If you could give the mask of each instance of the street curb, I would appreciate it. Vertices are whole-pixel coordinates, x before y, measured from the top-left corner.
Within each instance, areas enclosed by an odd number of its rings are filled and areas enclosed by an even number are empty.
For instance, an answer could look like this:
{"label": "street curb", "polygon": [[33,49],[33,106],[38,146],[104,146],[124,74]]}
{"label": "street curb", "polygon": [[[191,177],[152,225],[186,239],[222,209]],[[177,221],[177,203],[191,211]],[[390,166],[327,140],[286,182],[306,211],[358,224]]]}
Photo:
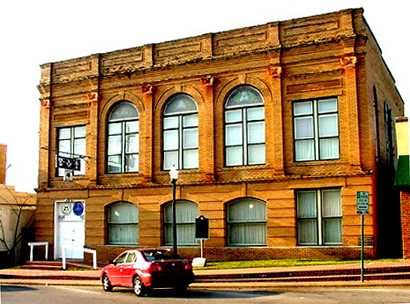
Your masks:
{"label": "street curb", "polygon": [[[197,290],[198,289],[221,290],[227,289],[248,290],[275,289],[318,288],[327,288],[331,287],[344,288],[358,288],[393,287],[410,287],[410,280],[390,280],[388,281],[368,281],[362,282],[358,281],[340,282],[302,282],[298,283],[294,282],[280,282],[248,283],[250,282],[242,283],[193,283],[188,288]],[[5,285],[20,285],[43,286],[88,286],[101,287],[101,283],[95,280],[95,281],[55,280],[46,281],[36,280],[0,280],[0,286]]]}

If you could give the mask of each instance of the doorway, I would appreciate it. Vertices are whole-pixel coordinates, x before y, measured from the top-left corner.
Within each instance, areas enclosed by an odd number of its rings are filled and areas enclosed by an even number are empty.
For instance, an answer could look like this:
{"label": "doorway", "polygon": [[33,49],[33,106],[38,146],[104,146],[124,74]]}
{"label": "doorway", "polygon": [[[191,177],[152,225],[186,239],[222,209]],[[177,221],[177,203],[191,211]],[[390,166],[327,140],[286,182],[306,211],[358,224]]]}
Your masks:
{"label": "doorway", "polygon": [[62,246],[66,247],[65,252],[66,258],[71,259],[84,259],[83,249],[85,242],[85,201],[64,200],[66,201],[55,202],[55,242],[54,255],[55,259],[62,258]]}

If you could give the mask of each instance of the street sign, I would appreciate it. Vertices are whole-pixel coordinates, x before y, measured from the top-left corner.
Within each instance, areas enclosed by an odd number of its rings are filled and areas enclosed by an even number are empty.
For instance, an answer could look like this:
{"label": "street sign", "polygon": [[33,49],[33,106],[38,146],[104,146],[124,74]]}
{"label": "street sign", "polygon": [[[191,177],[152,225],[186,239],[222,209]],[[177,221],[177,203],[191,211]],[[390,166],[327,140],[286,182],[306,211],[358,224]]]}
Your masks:
{"label": "street sign", "polygon": [[202,215],[195,219],[195,238],[200,239],[207,239],[209,238],[208,234],[209,226],[209,219]]}
{"label": "street sign", "polygon": [[79,158],[72,158],[60,156],[57,156],[57,167],[63,169],[67,169],[71,170],[80,171],[81,167],[81,162]]}
{"label": "street sign", "polygon": [[356,201],[357,213],[360,214],[368,214],[369,208],[369,192],[362,192],[358,191],[356,195]]}

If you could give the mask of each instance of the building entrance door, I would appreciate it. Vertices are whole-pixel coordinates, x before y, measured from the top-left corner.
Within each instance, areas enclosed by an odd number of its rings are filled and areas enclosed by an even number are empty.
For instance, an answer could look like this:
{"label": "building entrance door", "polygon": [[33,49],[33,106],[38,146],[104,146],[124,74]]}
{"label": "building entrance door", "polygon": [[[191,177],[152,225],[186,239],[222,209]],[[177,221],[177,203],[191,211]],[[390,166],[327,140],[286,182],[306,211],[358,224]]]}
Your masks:
{"label": "building entrance door", "polygon": [[71,259],[83,259],[83,249],[85,242],[85,204],[81,201],[66,201],[62,202],[56,202],[56,225],[55,242],[56,246],[55,251],[55,258],[62,258],[62,246],[66,247],[65,252],[66,258]]}

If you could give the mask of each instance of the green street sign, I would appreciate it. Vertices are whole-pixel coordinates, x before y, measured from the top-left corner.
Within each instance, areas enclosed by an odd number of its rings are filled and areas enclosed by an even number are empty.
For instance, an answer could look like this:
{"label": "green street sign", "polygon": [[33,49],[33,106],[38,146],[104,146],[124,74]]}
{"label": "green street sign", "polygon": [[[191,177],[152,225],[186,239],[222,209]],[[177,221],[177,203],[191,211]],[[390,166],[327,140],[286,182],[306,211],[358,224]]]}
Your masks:
{"label": "green street sign", "polygon": [[360,214],[368,214],[369,206],[369,193],[367,192],[362,192],[358,191],[356,195],[356,201],[357,213]]}

